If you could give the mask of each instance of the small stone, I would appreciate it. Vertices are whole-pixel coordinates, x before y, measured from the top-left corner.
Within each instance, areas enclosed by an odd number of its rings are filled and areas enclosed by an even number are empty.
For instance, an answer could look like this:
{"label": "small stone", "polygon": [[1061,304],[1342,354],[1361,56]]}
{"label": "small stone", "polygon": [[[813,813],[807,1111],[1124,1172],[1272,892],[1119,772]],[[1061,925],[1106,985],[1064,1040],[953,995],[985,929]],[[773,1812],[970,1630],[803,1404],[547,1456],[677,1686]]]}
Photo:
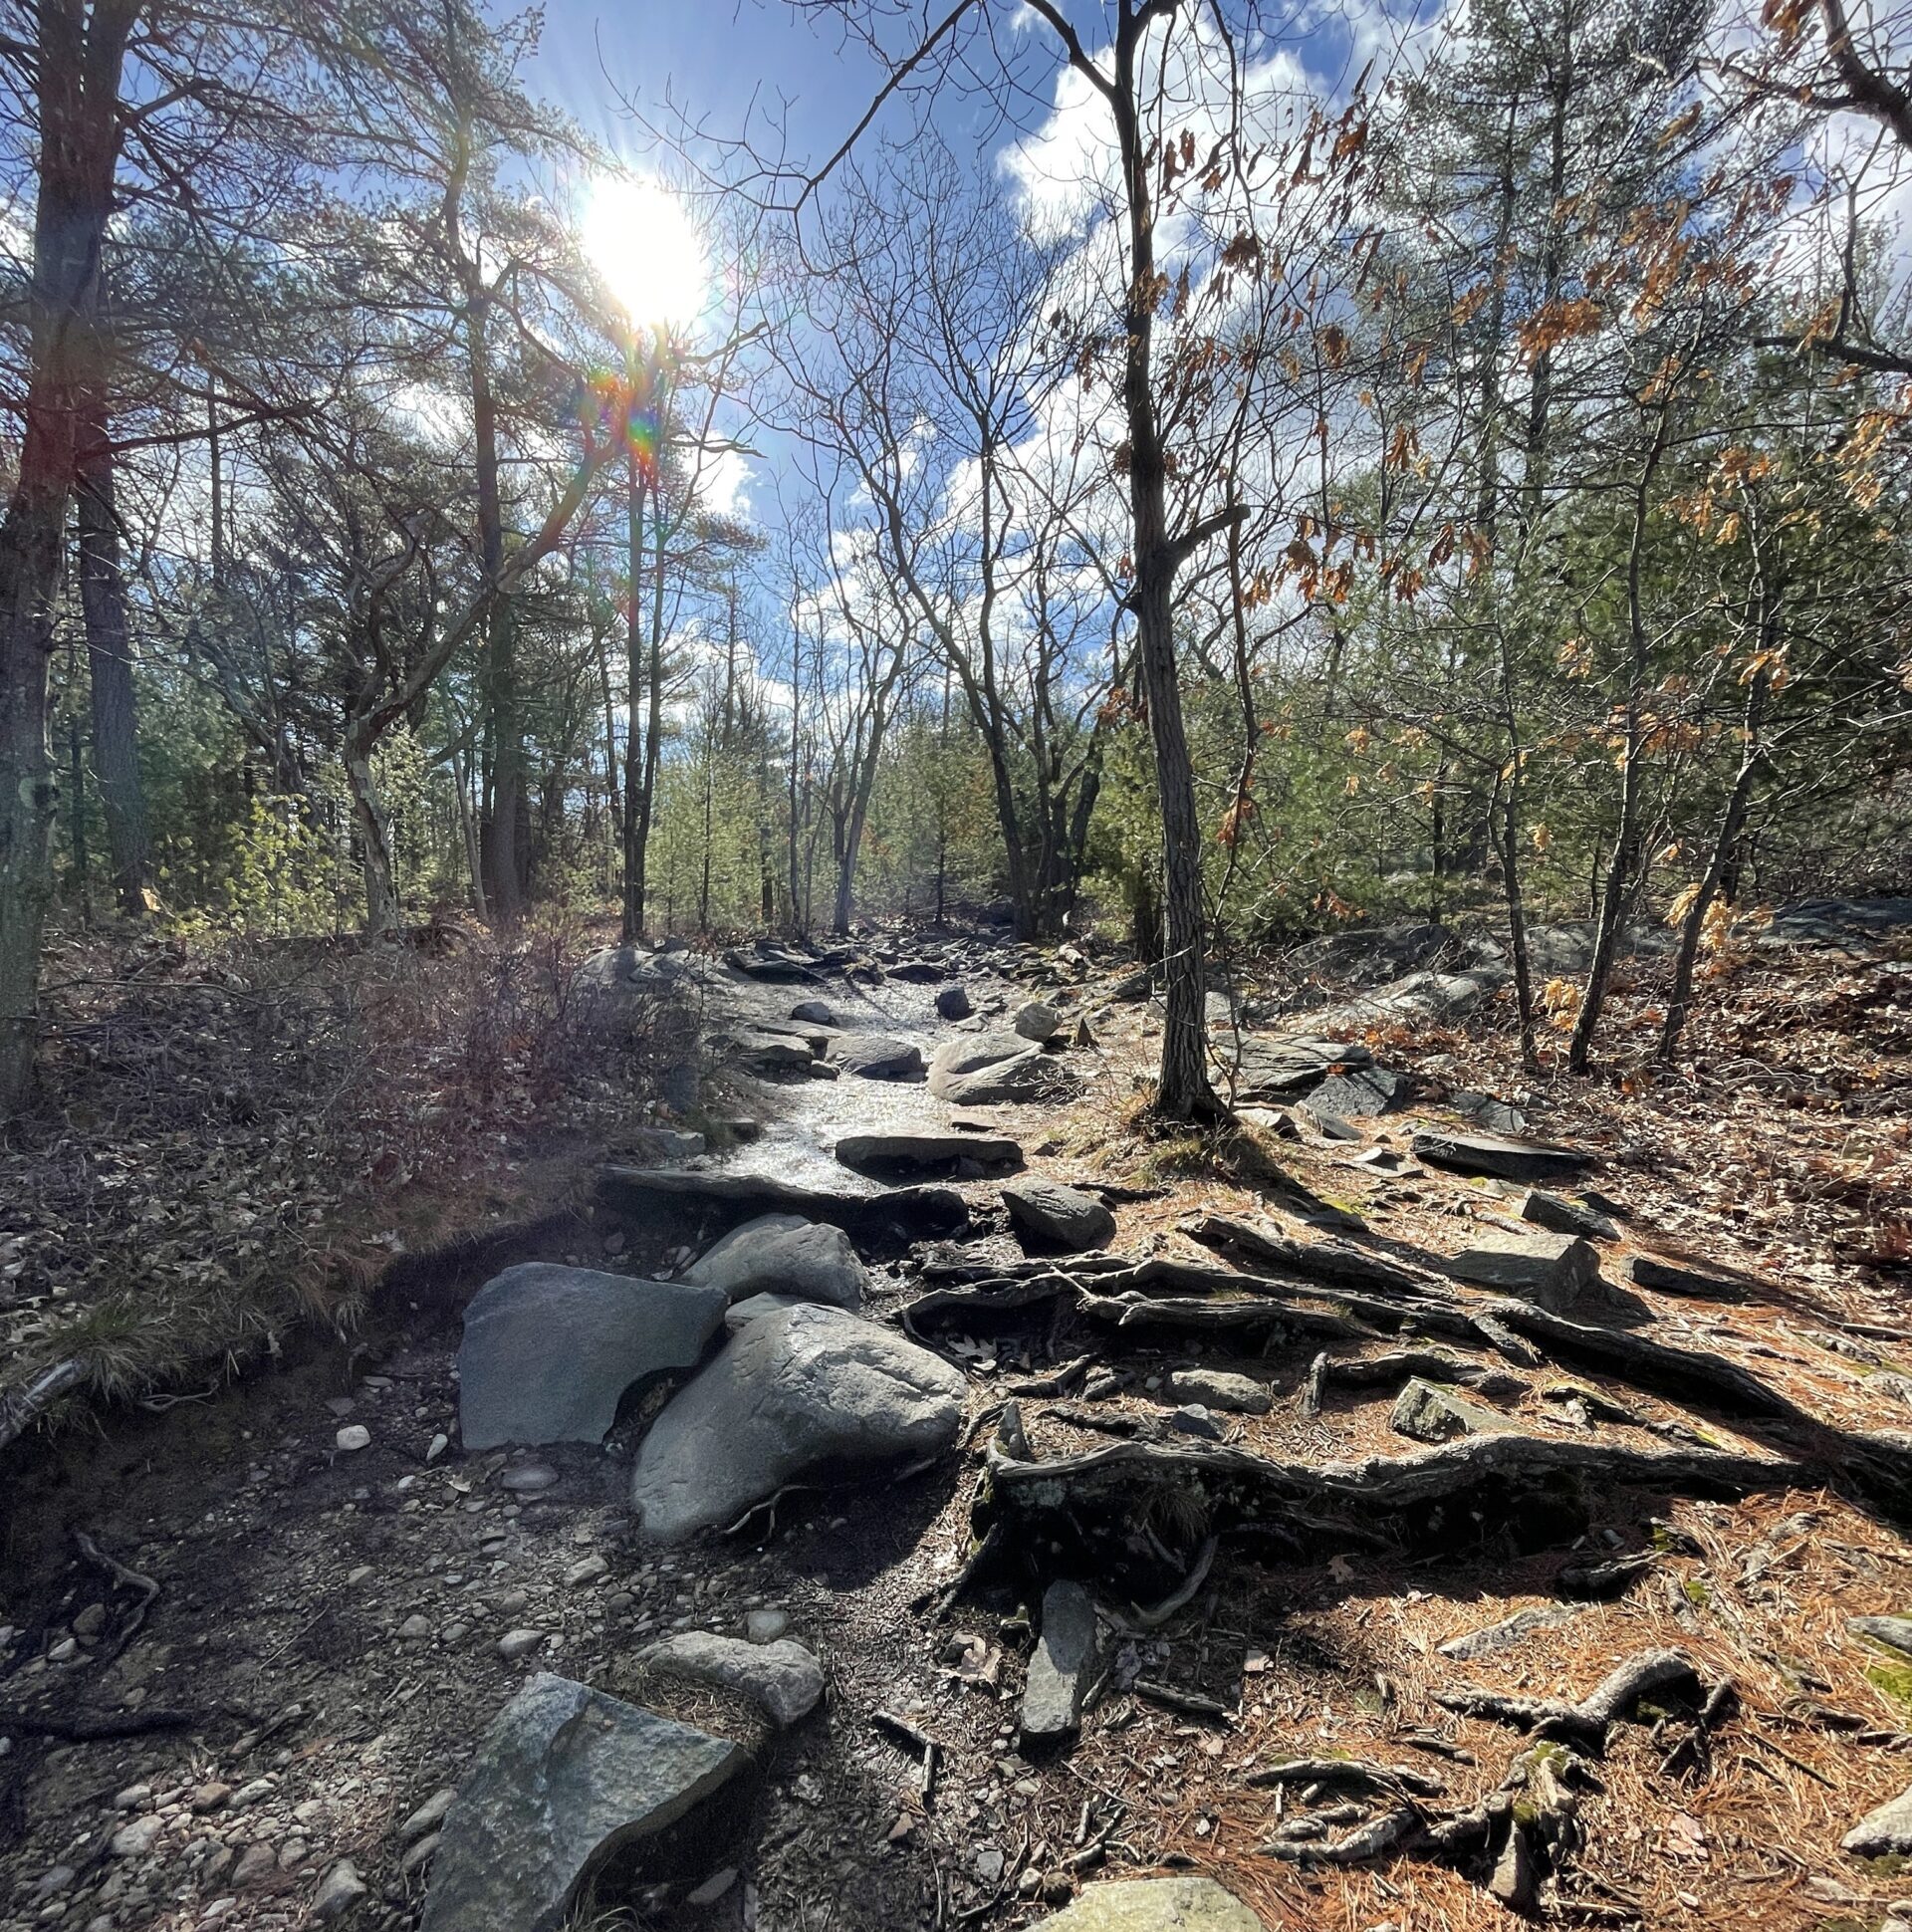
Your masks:
{"label": "small stone", "polygon": [[421,1613],[413,1613],[400,1624],[397,1634],[404,1641],[420,1641],[431,1637],[433,1627],[429,1618]]}
{"label": "small stone", "polygon": [[534,1463],[519,1465],[506,1469],[499,1479],[501,1487],[514,1494],[537,1494],[555,1486],[560,1479],[557,1471],[547,1465]]}
{"label": "small stone", "polygon": [[498,1656],[507,1661],[516,1661],[532,1653],[543,1643],[545,1632],[529,1628],[514,1628],[500,1638],[496,1647]]}
{"label": "small stone", "polygon": [[237,1790],[231,1797],[232,1807],[237,1810],[246,1809],[272,1796],[276,1789],[274,1781],[264,1777],[251,1781]]}
{"label": "small stone", "polygon": [[456,1790],[452,1787],[444,1787],[435,1792],[414,1809],[401,1822],[397,1828],[397,1834],[402,1841],[408,1842],[437,1827],[444,1818],[456,1797]]}
{"label": "small stone", "polygon": [[594,1554],[571,1566],[565,1572],[563,1580],[568,1587],[579,1587],[595,1581],[607,1573],[608,1564],[601,1554]]}
{"label": "small stone", "polygon": [[368,1448],[371,1439],[369,1431],[363,1424],[351,1424],[340,1429],[336,1436],[336,1446],[341,1453],[352,1453]]}
{"label": "small stone", "polygon": [[129,1786],[117,1793],[113,1800],[114,1809],[123,1811],[142,1810],[152,1798],[152,1788],[149,1784],[141,1783]]}
{"label": "small stone", "polygon": [[936,996],[935,1005],[939,1017],[949,1021],[957,1021],[970,1017],[974,1010],[970,997],[965,989],[959,985],[943,988]]}
{"label": "small stone", "polygon": [[1912,1854],[1912,1785],[1899,1796],[1871,1811],[1840,1840],[1843,1849],[1862,1858]]}
{"label": "small stone", "polygon": [[35,1885],[33,1895],[36,1900],[52,1897],[69,1889],[77,1877],[76,1868],[65,1864],[56,1864],[45,1871]]}
{"label": "small stone", "polygon": [[79,1652],[80,1646],[76,1638],[68,1636],[54,1643],[49,1649],[47,1654],[50,1661],[60,1663],[72,1660]]}
{"label": "small stone", "polygon": [[1110,1881],[1086,1887],[1076,1901],[1053,1916],[1036,1922],[1029,1932],[1266,1932],[1265,1922],[1239,1899],[1205,1876]]}
{"label": "small stone", "polygon": [[1390,1416],[1390,1426],[1395,1432],[1423,1442],[1438,1443],[1459,1437],[1507,1430],[1510,1425],[1504,1417],[1437,1384],[1415,1376],[1402,1387]]}
{"label": "small stone", "polygon": [[152,1848],[163,1827],[163,1820],[155,1814],[148,1814],[125,1824],[113,1834],[110,1844],[112,1854],[121,1857],[143,1856]]}
{"label": "small stone", "polygon": [[277,1849],[269,1842],[262,1841],[250,1844],[240,1856],[232,1874],[232,1883],[240,1891],[251,1889],[278,1875]]}
{"label": "small stone", "polygon": [[432,1436],[426,1450],[425,1459],[428,1464],[436,1461],[449,1446],[449,1437],[441,1431]]}
{"label": "small stone", "polygon": [[747,1613],[745,1620],[746,1638],[753,1644],[773,1643],[786,1635],[790,1628],[791,1620],[787,1612],[779,1609],[756,1609]]}
{"label": "small stone", "polygon": [[312,1903],[311,1914],[316,1921],[325,1922],[344,1916],[365,1897],[367,1889],[351,1859],[341,1859],[328,1872],[322,1881]]}
{"label": "small stone", "polygon": [[738,1873],[735,1868],[727,1867],[713,1874],[686,1896],[686,1903],[693,1907],[704,1907],[715,1903],[726,1895],[737,1880]]}
{"label": "small stone", "polygon": [[1211,1441],[1222,1441],[1225,1437],[1225,1430],[1218,1418],[1201,1404],[1189,1404],[1175,1410],[1169,1418],[1171,1426],[1182,1433]]}
{"label": "small stone", "polygon": [[232,1787],[226,1783],[212,1782],[197,1787],[189,1799],[190,1810],[196,1813],[203,1814],[215,1811],[224,1807],[232,1796]]}
{"label": "small stone", "polygon": [[753,1643],[702,1631],[685,1631],[641,1651],[637,1661],[653,1669],[743,1693],[783,1728],[798,1722],[814,1710],[825,1692],[820,1662],[806,1646],[788,1637],[765,1643]]}
{"label": "small stone", "polygon": [[411,1844],[400,1859],[398,1869],[401,1876],[409,1877],[430,1860],[440,1841],[440,1832],[432,1831]]}
{"label": "small stone", "polygon": [[73,1618],[71,1627],[74,1634],[85,1644],[93,1645],[104,1632],[108,1619],[108,1613],[105,1604],[96,1602],[85,1607]]}
{"label": "small stone", "polygon": [[1199,1368],[1185,1368],[1172,1371],[1166,1379],[1167,1392],[1183,1401],[1199,1403],[1212,1410],[1260,1415],[1269,1413],[1272,1406],[1271,1394],[1266,1384],[1250,1376],[1218,1370]]}
{"label": "small stone", "polygon": [[1064,1023],[1063,1015],[1043,1001],[1030,1001],[1019,1008],[1010,1020],[1011,1030],[1025,1039],[1041,1044],[1047,1043],[1062,1030]]}
{"label": "small stone", "polygon": [[1041,1635],[1027,1675],[1021,1715],[1021,1733],[1024,1745],[1054,1745],[1073,1737],[1079,1726],[1082,1707],[1098,1655],[1098,1627],[1093,1600],[1081,1583],[1062,1581],[1050,1585],[1043,1597]]}

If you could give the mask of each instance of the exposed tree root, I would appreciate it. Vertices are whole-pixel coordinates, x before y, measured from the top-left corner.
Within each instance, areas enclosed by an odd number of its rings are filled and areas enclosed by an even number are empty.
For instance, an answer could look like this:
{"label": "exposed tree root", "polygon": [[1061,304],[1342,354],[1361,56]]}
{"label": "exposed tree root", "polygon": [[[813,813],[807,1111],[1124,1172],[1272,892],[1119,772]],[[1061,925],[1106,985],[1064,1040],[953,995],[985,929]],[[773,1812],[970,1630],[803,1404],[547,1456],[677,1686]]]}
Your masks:
{"label": "exposed tree root", "polygon": [[1359,1289],[1381,1294],[1416,1295],[1435,1285],[1437,1278],[1431,1273],[1418,1273],[1386,1261],[1348,1243],[1325,1240],[1305,1240],[1292,1237],[1267,1222],[1209,1212],[1183,1220],[1180,1228],[1201,1244],[1277,1266],[1286,1273],[1333,1287]]}
{"label": "exposed tree root", "polygon": [[1314,1357],[1300,1399],[1303,1414],[1319,1414],[1323,1394],[1329,1382],[1350,1387],[1388,1387],[1418,1376],[1439,1382],[1463,1386],[1488,1397],[1505,1398],[1520,1394],[1527,1386],[1521,1379],[1504,1371],[1438,1350],[1407,1349],[1372,1357],[1334,1358],[1324,1351]]}

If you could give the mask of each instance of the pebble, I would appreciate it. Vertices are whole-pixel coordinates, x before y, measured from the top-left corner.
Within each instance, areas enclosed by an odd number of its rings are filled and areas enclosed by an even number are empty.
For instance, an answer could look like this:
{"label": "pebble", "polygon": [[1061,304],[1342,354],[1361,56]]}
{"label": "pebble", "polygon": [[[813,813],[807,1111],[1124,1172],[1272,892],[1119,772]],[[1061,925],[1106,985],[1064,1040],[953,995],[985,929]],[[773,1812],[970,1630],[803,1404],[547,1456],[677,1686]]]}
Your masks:
{"label": "pebble", "polygon": [[63,1864],[57,1864],[47,1870],[35,1884],[33,1896],[37,1899],[48,1898],[71,1887],[77,1875],[76,1868]]}
{"label": "pebble", "polygon": [[1205,1405],[1191,1404],[1175,1410],[1169,1418],[1171,1425],[1180,1432],[1212,1441],[1222,1441],[1225,1435],[1224,1427]]}
{"label": "pebble", "polygon": [[527,1464],[506,1469],[499,1480],[502,1488],[516,1494],[535,1494],[555,1486],[559,1480],[557,1471],[544,1464]]}
{"label": "pebble", "polygon": [[544,1632],[528,1628],[514,1628],[500,1638],[496,1647],[498,1655],[506,1661],[515,1661],[537,1649],[544,1639]]}
{"label": "pebble", "polygon": [[232,1794],[231,1803],[234,1809],[245,1809],[273,1795],[276,1788],[272,1779],[260,1778],[250,1782]]}
{"label": "pebble", "polygon": [[402,1840],[408,1842],[434,1829],[444,1818],[457,1794],[454,1787],[444,1787],[435,1792],[406,1816],[398,1827],[398,1834]]}
{"label": "pebble", "polygon": [[429,1618],[421,1613],[413,1613],[400,1624],[397,1634],[400,1639],[408,1641],[417,1641],[429,1638],[432,1633],[432,1625]]}
{"label": "pebble", "polygon": [[68,1661],[77,1655],[80,1647],[77,1638],[68,1636],[53,1644],[47,1653],[50,1661],[58,1663]]}
{"label": "pebble", "polygon": [[351,1859],[342,1859],[331,1868],[322,1881],[311,1907],[311,1915],[316,1921],[325,1922],[341,1916],[348,1912],[366,1895],[367,1889]]}
{"label": "pebble", "polygon": [[190,1809],[197,1813],[211,1812],[226,1805],[233,1795],[233,1789],[229,1784],[214,1782],[200,1786],[193,1792],[189,1801]]}
{"label": "pebble", "polygon": [[339,1451],[349,1453],[360,1451],[368,1447],[371,1439],[369,1431],[363,1424],[353,1424],[342,1428],[337,1432],[336,1445]]}
{"label": "pebble", "polygon": [[745,1634],[752,1643],[766,1644],[782,1638],[791,1628],[791,1619],[787,1612],[775,1609],[755,1609],[748,1613],[745,1620]]}
{"label": "pebble", "polygon": [[110,1843],[112,1854],[121,1857],[142,1857],[151,1850],[163,1826],[163,1821],[155,1814],[148,1814],[126,1824],[114,1833]]}
{"label": "pebble", "polygon": [[427,1463],[434,1462],[449,1446],[449,1437],[441,1432],[433,1435],[427,1448],[425,1458]]}
{"label": "pebble", "polygon": [[440,1833],[433,1831],[415,1841],[406,1851],[400,1861],[398,1869],[401,1876],[408,1877],[430,1860],[440,1840]]}
{"label": "pebble", "polygon": [[251,1889],[275,1876],[279,1870],[277,1852],[270,1842],[263,1841],[250,1844],[240,1856],[232,1874],[232,1883],[240,1890]]}
{"label": "pebble", "polygon": [[74,1633],[83,1642],[92,1644],[103,1634],[108,1620],[108,1613],[105,1604],[96,1602],[85,1607],[73,1618],[71,1627]]}
{"label": "pebble", "polygon": [[153,1793],[150,1784],[140,1783],[124,1788],[116,1794],[113,1800],[113,1809],[126,1811],[141,1809],[150,1799]]}
{"label": "pebble", "polygon": [[607,1573],[608,1564],[600,1554],[595,1554],[568,1568],[564,1574],[564,1580],[567,1586],[577,1587],[594,1581]]}

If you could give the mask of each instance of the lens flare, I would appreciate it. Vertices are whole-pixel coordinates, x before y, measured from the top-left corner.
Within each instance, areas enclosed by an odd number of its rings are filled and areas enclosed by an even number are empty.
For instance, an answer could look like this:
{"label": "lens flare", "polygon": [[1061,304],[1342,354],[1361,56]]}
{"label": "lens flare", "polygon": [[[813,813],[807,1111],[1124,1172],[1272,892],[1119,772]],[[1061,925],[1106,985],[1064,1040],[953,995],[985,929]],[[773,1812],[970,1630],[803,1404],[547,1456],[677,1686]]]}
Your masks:
{"label": "lens flare", "polygon": [[679,198],[658,181],[636,176],[604,176],[596,181],[585,204],[581,225],[583,241],[605,287],[632,323],[662,330],[694,322],[707,300],[709,275],[703,242]]}

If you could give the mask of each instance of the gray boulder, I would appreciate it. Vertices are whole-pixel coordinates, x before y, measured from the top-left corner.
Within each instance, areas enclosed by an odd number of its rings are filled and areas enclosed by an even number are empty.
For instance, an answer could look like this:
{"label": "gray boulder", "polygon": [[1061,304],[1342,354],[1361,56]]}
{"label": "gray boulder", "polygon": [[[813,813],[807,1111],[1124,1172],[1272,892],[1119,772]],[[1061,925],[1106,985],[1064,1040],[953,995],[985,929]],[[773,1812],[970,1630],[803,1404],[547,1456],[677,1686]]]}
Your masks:
{"label": "gray boulder", "polygon": [[762,1643],[700,1631],[682,1632],[641,1649],[637,1662],[664,1675],[684,1678],[739,1692],[752,1700],[780,1728],[787,1728],[805,1718],[821,1701],[826,1687],[819,1659],[804,1644],[787,1637]]}
{"label": "gray boulder", "polygon": [[1055,1059],[1020,1034],[1004,1031],[993,1031],[948,1042],[936,1050],[929,1065],[929,1090],[934,1096],[955,1105],[980,1105],[1045,1097],[1070,1090],[1076,1082]]}
{"label": "gray boulder", "polygon": [[1569,1313],[1599,1282],[1599,1253],[1585,1240],[1575,1236],[1537,1230],[1533,1233],[1484,1231],[1471,1248],[1449,1259],[1444,1266],[1457,1279],[1510,1294],[1556,1314]]}
{"label": "gray boulder", "polygon": [[841,1037],[831,1050],[830,1061],[843,1074],[862,1079],[890,1081],[915,1081],[923,1078],[925,1070],[920,1049],[911,1043],[876,1035],[851,1035]]}
{"label": "gray boulder", "polygon": [[836,1013],[827,1003],[819,1000],[808,1000],[797,1003],[792,1009],[789,1017],[794,1022],[811,1024],[835,1029],[837,1024]]}
{"label": "gray boulder", "polygon": [[1052,1181],[1032,1178],[1007,1184],[1000,1191],[1012,1221],[1026,1233],[1039,1240],[1073,1252],[1093,1248],[1109,1240],[1115,1232],[1115,1217],[1105,1205],[1087,1194]]}
{"label": "gray boulder", "polygon": [[735,1044],[735,1056],[741,1064],[752,1071],[769,1074],[807,1073],[817,1064],[817,1055],[807,1041],[798,1036],[763,1029],[745,1032]]}
{"label": "gray boulder", "polygon": [[1912,1785],[1899,1796],[1871,1811],[1840,1840],[1842,1849],[1859,1857],[1875,1857],[1912,1855]]}
{"label": "gray boulder", "polygon": [[1078,1729],[1085,1697],[1093,1682],[1098,1654],[1098,1626],[1093,1601],[1081,1583],[1063,1580],[1050,1585],[1043,1596],[1040,1638],[1028,1670],[1021,1719],[1021,1737],[1025,1746],[1055,1745],[1073,1737]]}
{"label": "gray boulder", "polygon": [[735,1332],[757,1319],[792,1308],[810,1305],[802,1297],[770,1293],[761,1293],[749,1296],[731,1305],[724,1318],[724,1325],[728,1331]]}
{"label": "gray boulder", "polygon": [[1203,1368],[1180,1368],[1170,1372],[1166,1379],[1166,1391],[1175,1401],[1196,1403],[1217,1411],[1261,1415],[1270,1413],[1273,1399],[1267,1384],[1253,1377],[1233,1372]]}
{"label": "gray boulder", "polygon": [[557,1932],[586,1881],[611,1855],[674,1824],[745,1767],[748,1755],[738,1747],[552,1674],[532,1677],[494,1721],[447,1814],[432,1862],[432,1878],[419,1932]]}
{"label": "gray boulder", "polygon": [[625,1391],[653,1374],[693,1366],[722,1323],[727,1297],[715,1288],[684,1283],[660,1283],[547,1263],[523,1263],[486,1283],[467,1307],[459,1355],[461,1437],[468,1451],[509,1443],[600,1442],[611,1426]]}
{"label": "gray boulder", "polygon": [[1595,1165],[1593,1157],[1578,1150],[1497,1135],[1425,1131],[1415,1134],[1411,1147],[1416,1156],[1430,1165],[1460,1174],[1539,1183],[1575,1180]]}
{"label": "gray boulder", "polygon": [[1064,1016],[1044,1001],[1030,1001],[1021,1006],[1011,1018],[1011,1030],[1025,1039],[1040,1044],[1046,1044],[1063,1030]]}
{"label": "gray boulder", "polygon": [[1307,1102],[1314,1112],[1347,1120],[1375,1117],[1405,1103],[1410,1087],[1406,1078],[1385,1068],[1371,1065],[1334,1073],[1310,1094]]}
{"label": "gray boulder", "polygon": [[1034,1923],[1029,1932],[1268,1932],[1264,1920],[1214,1880],[1202,1876],[1110,1881],[1087,1886],[1066,1909]]}
{"label": "gray boulder", "polygon": [[756,1217],[727,1234],[684,1272],[685,1282],[720,1289],[731,1303],[763,1293],[789,1296],[854,1311],[860,1307],[869,1277],[846,1233],[835,1226],[810,1222],[797,1214],[773,1213]]}
{"label": "gray boulder", "polygon": [[957,1021],[970,1017],[974,1010],[969,994],[962,986],[953,986],[942,989],[936,996],[935,1007],[939,1017],[949,1021]]}
{"label": "gray boulder", "polygon": [[1523,1195],[1518,1208],[1519,1217],[1536,1226],[1554,1232],[1601,1240],[1617,1240],[1621,1232],[1617,1223],[1609,1216],[1581,1203],[1539,1189],[1530,1189]]}
{"label": "gray boulder", "polygon": [[749,1323],[659,1414],[638,1450],[630,1495],[646,1536],[665,1543],[730,1523],[796,1478],[828,1471],[915,1462],[947,1452],[961,1427],[965,1382],[943,1360],[892,1331],[835,1308],[810,1305],[765,1315]]}
{"label": "gray boulder", "polygon": [[1022,1165],[1022,1147],[1014,1139],[998,1135],[955,1131],[923,1133],[883,1132],[847,1135],[836,1142],[836,1158],[848,1167],[875,1175],[946,1174],[964,1168],[1012,1168]]}
{"label": "gray boulder", "polygon": [[1511,1426],[1505,1417],[1436,1383],[1415,1376],[1401,1388],[1390,1416],[1390,1427],[1398,1434],[1427,1443],[1436,1443],[1464,1436],[1505,1431]]}
{"label": "gray boulder", "polygon": [[1371,1065],[1370,1050],[1357,1043],[1343,1043],[1319,1038],[1249,1036],[1241,1038],[1238,1049],[1231,1052],[1232,1043],[1223,1043],[1224,1056],[1233,1060],[1237,1098],[1291,1097],[1318,1085],[1336,1071],[1356,1070]]}

